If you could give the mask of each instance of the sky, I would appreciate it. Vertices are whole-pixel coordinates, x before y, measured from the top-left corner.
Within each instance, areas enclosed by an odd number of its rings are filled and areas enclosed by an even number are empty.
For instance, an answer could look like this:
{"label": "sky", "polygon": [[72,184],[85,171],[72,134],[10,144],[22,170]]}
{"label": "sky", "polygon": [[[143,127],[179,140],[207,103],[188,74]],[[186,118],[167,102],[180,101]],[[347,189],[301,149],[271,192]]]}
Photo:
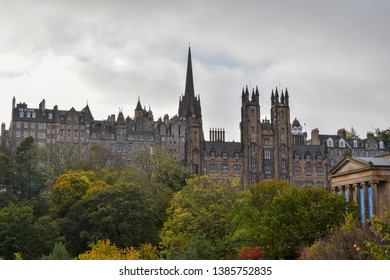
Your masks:
{"label": "sky", "polygon": [[289,0],[190,1],[74,0],[0,0],[0,122],[10,123],[12,98],[27,103],[29,108],[37,108],[42,99],[46,99],[46,107],[51,108],[58,104],[60,110],[81,109],[88,104],[96,121],[123,110],[125,116],[133,117],[138,98],[146,109],[150,107],[156,120],[166,114],[172,116],[178,113],[179,98],[184,92],[188,47],[191,46],[195,93],[200,95],[205,136],[207,141],[209,128],[225,128],[227,141],[240,141],[241,91],[247,85],[251,88],[258,86],[260,93],[261,118],[269,118],[271,89],[288,89],[290,100],[291,123],[296,117],[310,137],[311,129],[318,128],[321,134],[336,134],[341,127],[349,130],[353,127],[363,139],[370,130],[389,128],[390,74],[390,0],[330,0],[326,1],[306,0],[297,1]]}

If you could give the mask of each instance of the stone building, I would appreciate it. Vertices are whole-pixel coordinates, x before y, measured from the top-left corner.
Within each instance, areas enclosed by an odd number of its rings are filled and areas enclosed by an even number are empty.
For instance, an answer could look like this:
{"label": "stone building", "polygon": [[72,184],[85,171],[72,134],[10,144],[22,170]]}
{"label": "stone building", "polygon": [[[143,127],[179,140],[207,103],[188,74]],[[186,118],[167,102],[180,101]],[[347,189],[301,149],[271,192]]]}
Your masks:
{"label": "stone building", "polygon": [[330,172],[331,186],[333,192],[344,196],[346,200],[355,202],[359,206],[360,219],[362,223],[366,223],[374,214],[380,218],[386,220],[385,213],[390,207],[390,158],[366,157],[346,157],[334,166]]}
{"label": "stone building", "polygon": [[346,130],[341,128],[336,135],[320,135],[318,128],[312,131],[311,140],[307,140],[307,136],[298,120],[290,121],[290,96],[287,88],[281,91],[277,88],[270,93],[270,119],[261,119],[260,93],[258,87],[251,89],[244,87],[241,93],[241,101],[240,142],[225,142],[225,130],[221,128],[209,130],[209,140],[204,137],[200,96],[195,94],[192,64],[191,50],[189,47],[184,94],[179,97],[178,114],[170,118],[168,114],[155,120],[151,109],[143,107],[139,98],[132,116],[125,117],[121,108],[117,116],[112,114],[105,120],[95,120],[88,105],[79,111],[73,108],[69,110],[60,110],[57,105],[52,108],[46,108],[44,99],[37,108],[28,107],[25,103],[16,103],[16,99],[12,99],[12,118],[9,130],[2,124],[1,135],[2,150],[7,149],[12,155],[21,141],[28,136],[32,136],[39,147],[48,148],[66,143],[78,147],[83,153],[87,153],[93,145],[99,145],[121,157],[129,164],[133,164],[134,152],[138,147],[148,145],[152,151],[154,146],[159,146],[191,170],[195,175],[218,174],[227,178],[240,178],[245,189],[251,184],[266,180],[285,180],[295,185],[315,185],[329,187],[328,171],[347,155],[370,157],[381,155],[387,152],[381,139],[376,139],[372,133],[367,134],[367,139],[347,139]]}

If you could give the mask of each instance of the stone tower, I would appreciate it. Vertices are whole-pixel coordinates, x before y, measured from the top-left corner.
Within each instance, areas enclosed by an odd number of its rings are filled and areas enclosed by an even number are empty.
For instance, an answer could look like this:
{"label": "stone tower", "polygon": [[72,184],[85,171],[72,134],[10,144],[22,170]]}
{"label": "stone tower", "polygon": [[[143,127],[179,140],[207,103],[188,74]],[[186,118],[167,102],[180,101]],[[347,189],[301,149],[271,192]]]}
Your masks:
{"label": "stone tower", "polygon": [[241,148],[244,159],[243,174],[243,186],[249,186],[249,184],[259,182],[261,178],[262,164],[262,145],[261,147],[262,139],[262,133],[260,119],[259,90],[256,86],[256,90],[252,89],[251,97],[247,86],[245,89],[243,88],[241,97],[242,101],[240,131],[241,129]]}
{"label": "stone tower", "polygon": [[274,174],[273,179],[280,180],[289,180],[290,176],[290,166],[291,134],[290,112],[289,103],[289,96],[287,88],[284,93],[282,89],[280,99],[279,97],[279,93],[276,87],[275,94],[272,90],[271,99],[271,121],[273,133],[274,134],[273,141],[273,160],[273,170]]}
{"label": "stone tower", "polygon": [[200,100],[200,96],[195,95],[192,66],[191,51],[189,47],[188,54],[188,58],[186,78],[185,89],[184,95],[180,97],[179,106],[179,110],[178,114],[180,119],[185,120],[186,124],[184,162],[185,166],[191,169],[195,175],[202,175],[202,156],[204,141],[204,135],[203,130],[201,109]]}

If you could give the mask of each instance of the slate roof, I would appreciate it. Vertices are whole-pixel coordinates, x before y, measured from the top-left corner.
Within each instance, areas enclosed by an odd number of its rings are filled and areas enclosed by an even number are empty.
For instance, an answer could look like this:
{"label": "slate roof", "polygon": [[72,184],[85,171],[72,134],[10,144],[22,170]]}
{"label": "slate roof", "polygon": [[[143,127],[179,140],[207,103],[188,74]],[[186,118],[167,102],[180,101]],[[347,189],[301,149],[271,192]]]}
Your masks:
{"label": "slate roof", "polygon": [[239,142],[223,142],[209,141],[205,141],[205,149],[207,154],[209,154],[212,149],[214,149],[216,153],[216,155],[221,155],[224,150],[226,149],[228,153],[228,155],[232,155],[237,152],[240,153],[241,147],[241,143]]}

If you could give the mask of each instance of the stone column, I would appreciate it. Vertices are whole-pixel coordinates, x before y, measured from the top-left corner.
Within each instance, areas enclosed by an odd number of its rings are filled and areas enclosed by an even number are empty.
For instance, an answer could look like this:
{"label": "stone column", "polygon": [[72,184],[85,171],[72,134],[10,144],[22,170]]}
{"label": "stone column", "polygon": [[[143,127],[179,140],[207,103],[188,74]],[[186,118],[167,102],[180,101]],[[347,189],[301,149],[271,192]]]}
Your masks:
{"label": "stone column", "polygon": [[346,185],[345,188],[344,198],[345,196],[347,197],[346,201],[349,201],[347,202],[351,201],[351,194],[350,185]]}
{"label": "stone column", "polygon": [[368,222],[366,220],[371,217],[368,217],[369,210],[368,212],[368,193],[367,188],[368,190],[368,186],[367,182],[362,182],[364,183],[361,183],[363,190],[363,199],[364,219],[364,223]]}
{"label": "stone column", "polygon": [[372,195],[373,213],[376,215],[378,215],[378,198],[377,189],[379,182],[380,181],[371,181],[370,183],[372,190]]}
{"label": "stone column", "polygon": [[353,197],[353,201],[357,204],[359,204],[359,188],[358,184],[353,184],[353,188],[354,192]]}

